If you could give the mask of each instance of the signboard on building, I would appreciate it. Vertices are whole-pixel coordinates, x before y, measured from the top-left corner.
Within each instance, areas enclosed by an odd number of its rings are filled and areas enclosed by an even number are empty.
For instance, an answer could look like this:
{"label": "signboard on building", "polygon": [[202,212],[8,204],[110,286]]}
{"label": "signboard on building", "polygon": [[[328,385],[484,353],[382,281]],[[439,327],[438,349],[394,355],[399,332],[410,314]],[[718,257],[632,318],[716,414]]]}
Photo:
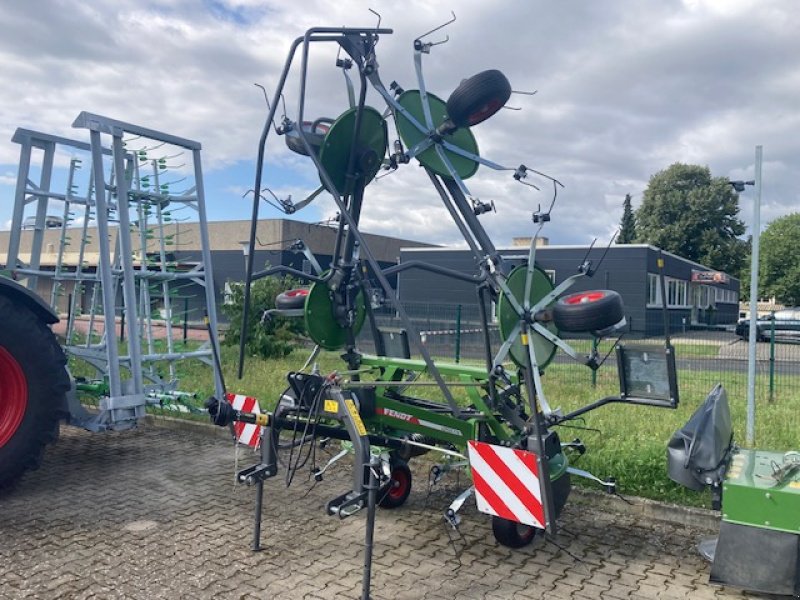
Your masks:
{"label": "signboard on building", "polygon": [[692,270],[691,277],[691,282],[704,283],[720,283],[724,284],[729,282],[729,277],[726,273],[717,271],[708,271]]}

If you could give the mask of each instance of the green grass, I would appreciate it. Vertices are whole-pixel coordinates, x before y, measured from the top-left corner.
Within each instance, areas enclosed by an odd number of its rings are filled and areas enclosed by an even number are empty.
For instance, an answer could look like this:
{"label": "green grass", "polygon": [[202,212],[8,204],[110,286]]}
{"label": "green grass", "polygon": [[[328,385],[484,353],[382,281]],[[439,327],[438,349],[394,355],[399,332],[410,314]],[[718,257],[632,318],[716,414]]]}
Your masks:
{"label": "green grass", "polygon": [[[746,374],[729,372],[679,371],[680,407],[675,410],[659,408],[613,404],[592,411],[570,425],[587,428],[558,427],[563,442],[578,437],[588,446],[586,454],[574,461],[575,465],[603,478],[616,477],[620,493],[695,506],[710,506],[710,496],[689,491],[671,482],[666,475],[666,445],[673,432],[683,425],[721,377],[728,393],[737,443],[744,445],[746,412]],[[783,375],[779,381],[778,394],[774,403],[768,403],[765,376],[760,380],[757,392],[756,444],[758,448],[781,450],[800,449],[800,376]],[[273,409],[281,392],[287,388],[286,373],[301,368],[308,355],[308,349],[295,350],[284,359],[270,361],[248,356],[243,379],[237,379],[238,349],[225,345],[221,351],[223,372],[228,391],[257,397],[265,410]],[[543,377],[545,394],[550,405],[568,412],[601,397],[618,394],[618,380],[614,367],[603,367],[598,372],[596,389],[591,386],[591,371],[577,364],[551,364]],[[212,369],[198,361],[180,363],[180,390],[198,392],[199,404],[214,390]],[[326,374],[346,367],[335,353],[323,352],[318,359],[321,371]],[[437,388],[417,388],[414,394],[435,399],[440,398]],[[464,388],[454,388],[454,395],[459,402],[466,402]],[[592,488],[594,484],[577,479],[576,484]],[[678,348],[679,357],[688,355]],[[706,347],[688,346],[700,350]],[[706,356],[699,350],[696,356]]]}

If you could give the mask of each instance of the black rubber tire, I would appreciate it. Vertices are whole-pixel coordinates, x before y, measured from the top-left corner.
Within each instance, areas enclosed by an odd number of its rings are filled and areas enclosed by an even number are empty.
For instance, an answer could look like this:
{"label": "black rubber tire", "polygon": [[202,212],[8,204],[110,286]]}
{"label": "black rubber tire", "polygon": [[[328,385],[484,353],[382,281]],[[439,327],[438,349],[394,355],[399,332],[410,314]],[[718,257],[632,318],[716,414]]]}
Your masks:
{"label": "black rubber tire", "polygon": [[499,70],[488,70],[477,74],[463,81],[452,93],[446,102],[447,115],[456,127],[467,127],[476,125],[492,116],[505,105],[511,95],[511,87],[507,78]]}
{"label": "black rubber tire", "polygon": [[556,326],[561,332],[589,332],[603,330],[620,322],[624,316],[624,307],[621,297],[617,292],[610,290],[593,290],[591,291],[579,292],[559,298],[553,306],[553,319]]}
{"label": "black rubber tire", "polygon": [[392,509],[402,506],[407,500],[410,494],[412,485],[412,475],[407,463],[398,460],[391,464],[391,473],[389,482],[383,486],[378,492],[378,504],[381,508]]}
{"label": "black rubber tire", "polygon": [[309,293],[309,288],[297,288],[280,293],[275,300],[275,308],[282,310],[286,310],[303,308],[305,304],[305,301]]}
{"label": "black rubber tire", "polygon": [[6,434],[0,438],[0,489],[12,485],[25,471],[39,467],[45,445],[57,439],[60,419],[65,416],[66,394],[71,384],[65,367],[66,358],[51,329],[28,308],[0,295],[0,348],[4,351],[6,370],[11,365],[21,373],[22,387],[18,388],[17,407],[25,410],[16,426],[10,425],[9,407],[13,402],[9,380],[0,380],[0,420],[8,418]]}
{"label": "black rubber tire", "polygon": [[[510,548],[522,548],[532,543],[537,533],[537,528],[499,517],[492,516],[492,530],[497,543]],[[556,518],[560,516],[571,490],[570,474],[566,472],[551,484]]]}

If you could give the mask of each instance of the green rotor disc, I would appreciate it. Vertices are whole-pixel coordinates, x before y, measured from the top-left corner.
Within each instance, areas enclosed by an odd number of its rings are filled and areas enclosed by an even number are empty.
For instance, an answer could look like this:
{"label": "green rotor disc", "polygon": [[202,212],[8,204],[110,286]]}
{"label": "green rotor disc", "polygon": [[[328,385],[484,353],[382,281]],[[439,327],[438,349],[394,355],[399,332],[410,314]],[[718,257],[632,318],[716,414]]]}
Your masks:
{"label": "green rotor disc", "polygon": [[[397,110],[396,115],[397,128],[404,144],[408,150],[427,138],[426,134],[419,131],[404,114]],[[399,104],[413,116],[419,123],[425,126],[425,121],[420,90],[407,90],[400,95],[397,100]],[[445,135],[444,140],[457,147],[478,156],[478,147],[473,134],[468,128],[461,128],[450,134]],[[417,160],[423,165],[438,175],[449,178],[450,174],[436,151],[435,147],[431,146],[416,156]],[[465,180],[474,174],[478,168],[477,162],[449,151],[445,149],[445,153],[459,177]],[[428,103],[435,128],[447,119],[446,108],[446,103],[435,95],[427,93]]]}
{"label": "green rotor disc", "polygon": [[[321,145],[319,157],[322,165],[330,176],[337,191],[342,195],[345,191],[346,177],[350,153],[353,143],[353,133],[355,128],[357,108],[351,108],[336,119],[329,129]],[[364,179],[365,185],[372,180],[380,168],[386,151],[388,135],[386,123],[380,112],[366,105],[363,110],[358,144],[360,151],[356,157],[357,170]]]}
{"label": "green rotor disc", "polygon": [[[498,313],[499,331],[502,339],[507,340],[520,320],[504,293],[501,292],[498,307]],[[556,346],[537,332],[531,330],[531,340],[538,365],[542,370],[551,361],[556,351]],[[554,289],[553,283],[544,271],[535,265],[532,279],[529,298],[532,306],[542,298]],[[514,268],[508,276],[507,283],[509,289],[519,304],[523,304],[527,266],[521,265]],[[526,352],[518,332],[510,350],[510,356],[517,365],[524,368],[527,366]],[[545,328],[557,335],[559,331],[551,321]]]}
{"label": "green rotor disc", "polygon": [[[304,308],[304,317],[306,330],[310,338],[323,349],[333,351],[344,347],[347,342],[347,330],[338,323],[334,314],[334,306],[331,292],[326,283],[322,282],[315,282],[311,287],[305,301]],[[364,323],[366,312],[363,292],[359,291],[356,297],[356,319],[353,328],[354,337],[358,335]]]}

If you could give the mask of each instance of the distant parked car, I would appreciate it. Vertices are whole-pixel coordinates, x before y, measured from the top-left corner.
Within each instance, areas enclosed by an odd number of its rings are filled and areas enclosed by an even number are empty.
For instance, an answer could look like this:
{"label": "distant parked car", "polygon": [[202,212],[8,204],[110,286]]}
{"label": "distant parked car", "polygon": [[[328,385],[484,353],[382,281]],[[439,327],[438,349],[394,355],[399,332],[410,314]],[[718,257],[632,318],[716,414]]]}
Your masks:
{"label": "distant parked car", "polygon": [[[63,221],[62,217],[54,215],[46,215],[44,223],[45,228],[49,229],[52,228],[59,228],[63,225]],[[22,224],[22,229],[35,229],[37,216],[33,215],[25,218]]]}
{"label": "distant parked car", "polygon": [[[800,342],[800,307],[796,307],[775,311],[774,318],[775,337],[776,341],[796,341]],[[773,321],[771,317],[759,317],[756,324],[757,330],[756,336],[758,341],[769,341],[771,334],[771,330]],[[736,335],[745,340],[749,339],[749,319],[740,319],[737,324],[735,331]]]}

